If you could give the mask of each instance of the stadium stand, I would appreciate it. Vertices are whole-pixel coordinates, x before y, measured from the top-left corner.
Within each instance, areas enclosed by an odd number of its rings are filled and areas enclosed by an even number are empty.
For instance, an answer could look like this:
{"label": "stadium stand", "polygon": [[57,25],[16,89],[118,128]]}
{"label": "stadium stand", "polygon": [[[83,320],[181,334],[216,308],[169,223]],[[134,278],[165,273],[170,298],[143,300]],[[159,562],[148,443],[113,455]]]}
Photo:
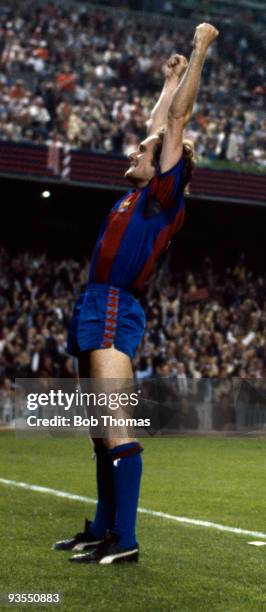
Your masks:
{"label": "stadium stand", "polygon": [[[122,177],[125,159],[145,133],[145,125],[162,83],[164,62],[171,53],[178,51],[189,54],[188,42],[197,21],[210,19],[219,26],[220,35],[207,60],[201,91],[187,135],[194,140],[199,160],[206,167],[197,169],[191,187],[191,198],[234,203],[263,204],[265,200],[265,152],[266,123],[264,107],[265,89],[263,68],[265,15],[260,2],[242,0],[186,1],[99,2],[95,5],[72,1],[42,2],[17,2],[11,0],[0,5],[0,176],[14,175],[83,185],[123,190],[127,187]],[[157,277],[152,278],[143,301],[148,318],[146,335],[134,361],[135,376],[141,381],[149,377],[177,378],[185,390],[189,381],[242,378],[261,381],[265,375],[266,357],[264,332],[266,321],[265,298],[266,276],[247,264],[243,255],[222,271],[217,269],[212,258],[202,260],[201,270],[196,272],[192,265],[183,272],[173,272],[163,266]],[[2,422],[11,420],[14,377],[74,377],[76,364],[66,353],[66,338],[73,302],[86,283],[87,276],[86,263],[73,258],[49,259],[42,240],[41,254],[35,256],[26,246],[15,256],[4,246],[0,255],[0,401]],[[234,19],[236,3],[241,11],[241,22]]]}
{"label": "stadium stand", "polygon": [[[265,344],[266,306],[265,302],[266,276],[254,273],[246,267],[243,256],[223,273],[217,273],[210,258],[203,261],[200,273],[195,273],[191,270],[174,274],[162,268],[160,276],[150,282],[144,301],[148,319],[146,334],[134,363],[136,375],[140,377],[159,375],[170,376],[182,371],[185,377],[199,378],[228,377],[234,376],[256,378],[265,376],[266,357]],[[1,291],[0,312],[2,332],[0,343],[0,378],[2,386],[8,385],[16,377],[71,377],[75,375],[74,362],[66,353],[66,338],[73,302],[86,283],[87,271],[84,264],[72,259],[57,261],[50,261],[45,254],[37,256],[25,252],[16,257],[12,256],[3,247],[0,258],[2,272],[0,281]]]}
{"label": "stadium stand", "polygon": [[[1,46],[0,97],[0,140],[60,146],[66,145],[98,151],[128,154],[145,132],[145,125],[163,78],[163,65],[167,57],[176,50],[189,53],[187,40],[190,40],[196,17],[194,3],[190,2],[189,19],[184,22],[181,3],[175,23],[171,17],[153,15],[147,20],[144,13],[132,13],[115,8],[83,6],[76,2],[70,10],[52,3],[36,5],[36,10],[29,1],[19,5],[12,2],[0,9]],[[230,18],[230,3],[223,6],[218,2],[212,3],[202,2],[202,18],[214,15],[219,23],[220,34],[217,44],[210,52],[204,73],[202,88],[188,134],[196,143],[199,158],[210,161],[221,160],[241,163],[245,162],[264,167],[265,119],[263,104],[265,89],[263,78],[263,43],[258,34],[259,23],[263,30],[263,21],[252,20],[255,9],[247,7],[242,15],[243,19],[236,24]],[[171,3],[158,3],[165,14],[165,5]],[[173,15],[178,9],[173,2]]]}

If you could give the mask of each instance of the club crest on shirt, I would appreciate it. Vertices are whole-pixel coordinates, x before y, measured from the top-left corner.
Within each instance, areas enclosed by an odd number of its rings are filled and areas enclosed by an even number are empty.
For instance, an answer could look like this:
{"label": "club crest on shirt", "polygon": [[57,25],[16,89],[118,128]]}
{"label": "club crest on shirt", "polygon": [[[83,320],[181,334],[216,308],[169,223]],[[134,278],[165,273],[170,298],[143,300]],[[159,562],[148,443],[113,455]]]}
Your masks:
{"label": "club crest on shirt", "polygon": [[127,209],[131,202],[131,196],[128,196],[120,205],[118,209],[118,212],[123,212]]}

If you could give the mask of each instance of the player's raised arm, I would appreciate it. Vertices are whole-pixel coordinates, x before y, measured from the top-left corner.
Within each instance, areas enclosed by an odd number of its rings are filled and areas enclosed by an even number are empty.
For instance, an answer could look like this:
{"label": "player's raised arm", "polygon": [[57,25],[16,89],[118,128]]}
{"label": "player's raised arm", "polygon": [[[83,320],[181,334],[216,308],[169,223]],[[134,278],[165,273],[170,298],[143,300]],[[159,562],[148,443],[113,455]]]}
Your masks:
{"label": "player's raised arm", "polygon": [[167,126],[167,118],[169,107],[172,101],[173,96],[177,86],[185,71],[188,65],[188,63],[185,57],[181,55],[175,54],[169,58],[166,64],[166,68],[165,81],[159,98],[151,113],[150,119],[147,122],[147,135],[149,136],[157,132],[161,128]]}
{"label": "player's raised arm", "polygon": [[191,113],[199,88],[201,74],[209,45],[215,40],[218,35],[218,31],[210,24],[204,23],[199,25],[196,29],[193,41],[193,48],[188,67],[181,81],[177,86],[174,93],[169,107],[167,119],[167,127],[165,132],[160,160],[161,171],[164,172],[173,167],[181,157],[183,148],[182,139],[183,130]]}

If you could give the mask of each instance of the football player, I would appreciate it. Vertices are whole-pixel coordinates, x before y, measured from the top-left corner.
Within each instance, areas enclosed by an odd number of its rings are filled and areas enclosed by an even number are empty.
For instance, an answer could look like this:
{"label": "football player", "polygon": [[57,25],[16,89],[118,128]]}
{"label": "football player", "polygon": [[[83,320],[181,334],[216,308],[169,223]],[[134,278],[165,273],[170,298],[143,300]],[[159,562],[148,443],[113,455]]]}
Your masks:
{"label": "football player", "polygon": [[[87,287],[75,306],[69,334],[69,352],[78,357],[80,379],[92,378],[104,381],[108,379],[130,380],[133,376],[131,360],[143,336],[145,325],[145,316],[142,308],[136,297],[141,292],[159,257],[184,222],[184,191],[191,178],[195,163],[193,146],[183,139],[183,130],[190,118],[199,87],[202,70],[208,48],[218,35],[218,31],[210,24],[202,23],[196,29],[189,64],[182,55],[172,56],[167,63],[166,78],[160,98],[152,112],[146,137],[129,157],[130,164],[125,176],[133,186],[133,190],[121,198],[112,209],[101,230],[93,254]],[[69,539],[54,544],[55,549],[81,551],[70,559],[74,562],[108,564],[122,562],[134,562],[138,560],[139,550],[135,530],[137,509],[142,468],[140,444],[125,433],[122,437],[107,437],[94,440],[97,466],[98,504],[93,522],[86,521],[84,531]]]}

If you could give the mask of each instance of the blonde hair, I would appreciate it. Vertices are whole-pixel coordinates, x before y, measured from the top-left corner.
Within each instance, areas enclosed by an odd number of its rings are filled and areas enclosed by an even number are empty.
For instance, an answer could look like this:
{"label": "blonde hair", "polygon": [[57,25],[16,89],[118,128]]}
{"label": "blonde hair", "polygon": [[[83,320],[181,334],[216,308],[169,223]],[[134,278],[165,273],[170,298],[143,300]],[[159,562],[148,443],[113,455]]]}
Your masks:
{"label": "blonde hair", "polygon": [[183,184],[184,192],[188,194],[189,192],[189,184],[192,178],[196,165],[196,158],[194,144],[191,140],[185,139],[183,141],[183,147],[182,158],[184,159],[183,180]]}

